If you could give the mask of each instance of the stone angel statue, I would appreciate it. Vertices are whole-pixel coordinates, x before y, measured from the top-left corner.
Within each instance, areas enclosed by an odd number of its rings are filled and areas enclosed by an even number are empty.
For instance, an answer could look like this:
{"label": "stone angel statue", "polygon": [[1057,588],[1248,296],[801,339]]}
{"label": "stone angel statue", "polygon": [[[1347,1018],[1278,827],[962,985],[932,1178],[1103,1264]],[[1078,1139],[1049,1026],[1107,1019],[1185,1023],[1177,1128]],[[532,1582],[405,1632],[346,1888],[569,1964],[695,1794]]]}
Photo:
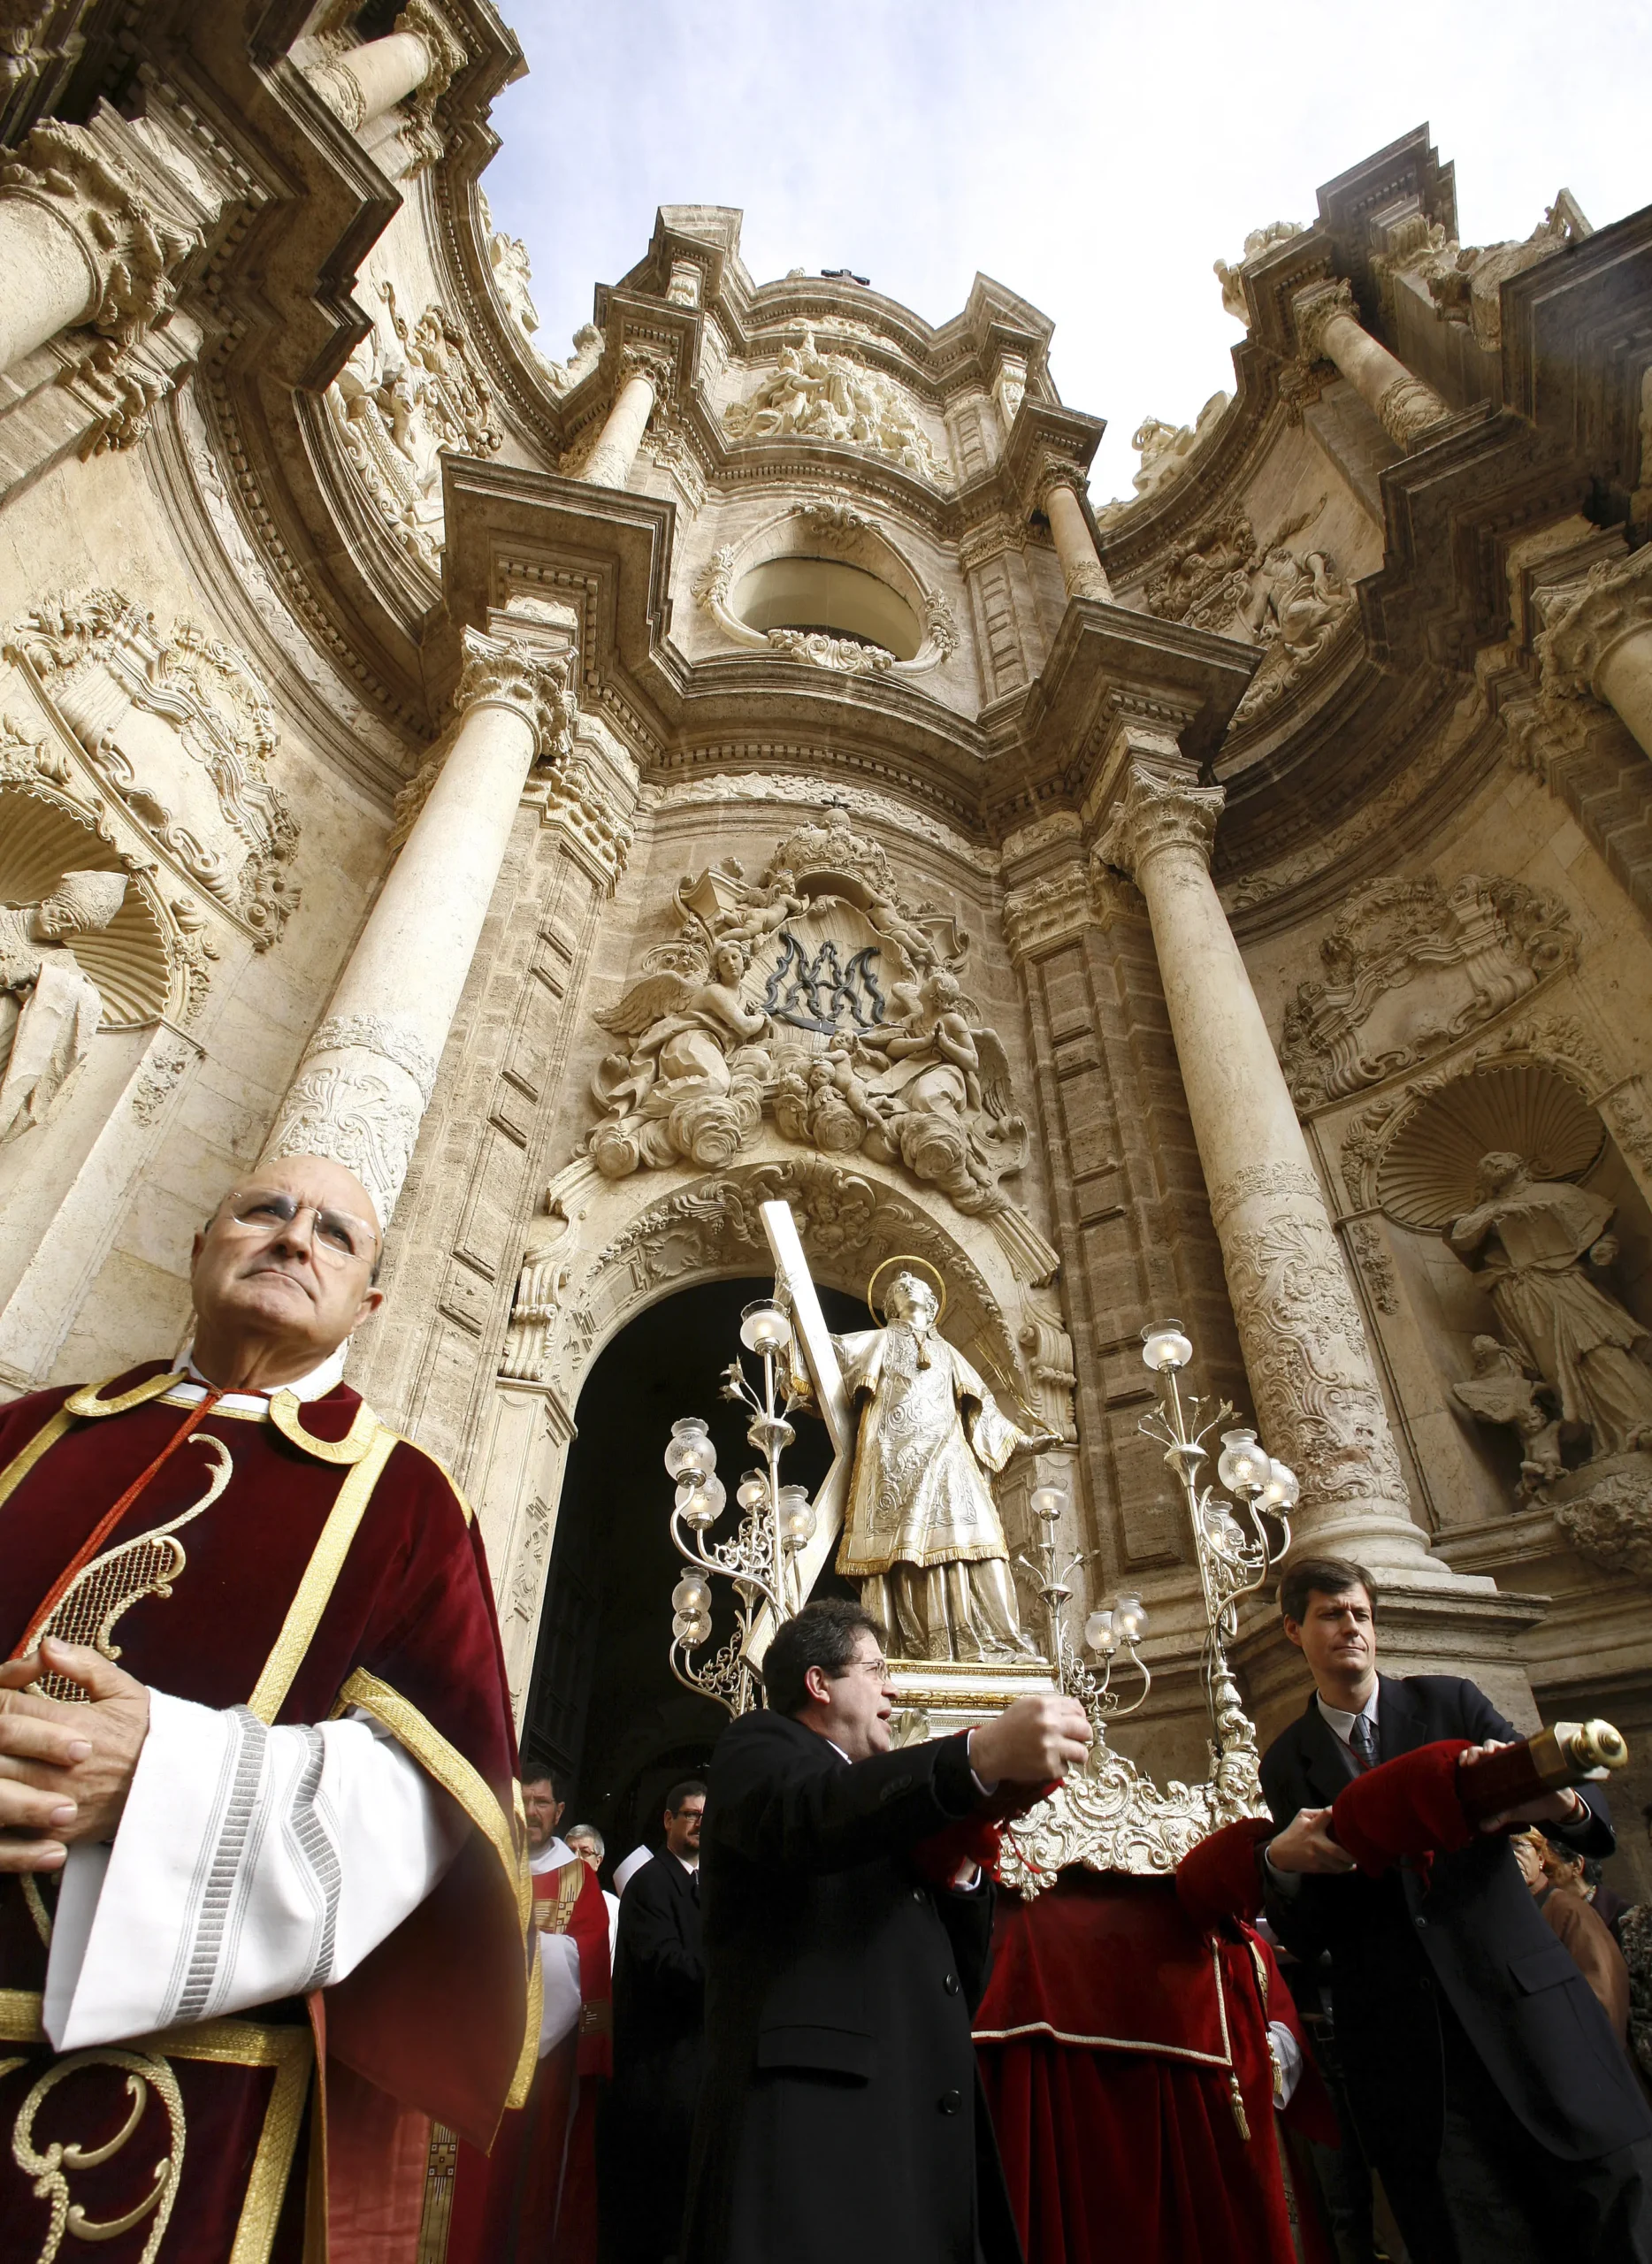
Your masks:
{"label": "stone angel statue", "polygon": [[873,1105],[881,1112],[888,1141],[915,1175],[942,1187],[961,1211],[974,1213],[1003,1206],[998,1182],[1006,1172],[1018,1168],[1024,1157],[1024,1125],[1013,1113],[1008,1060],[998,1035],[971,1011],[951,969],[936,965],[915,984],[896,985],[892,1001],[905,1009],[899,1019],[861,1047],[866,1059],[879,1065],[865,1082]]}
{"label": "stone angel statue", "polygon": [[50,1119],[87,1056],[103,1014],[102,996],[65,939],[72,934],[106,929],[120,910],[127,885],[125,874],[100,869],[68,873],[46,897],[34,903],[0,906],[0,1147]]}
{"label": "stone angel statue", "polygon": [[731,940],[715,945],[701,974],[669,969],[642,976],[617,1005],[595,1015],[601,1028],[629,1043],[629,1051],[606,1056],[593,1078],[592,1093],[608,1115],[591,1137],[592,1158],[608,1177],[623,1176],[643,1165],[663,1165],[683,1158],[714,1168],[727,1163],[754,1134],[761,1120],[764,1082],[771,1074],[769,1053],[761,1042],[771,1029],[768,1013],[746,1005],[740,989],[749,963],[743,945]]}

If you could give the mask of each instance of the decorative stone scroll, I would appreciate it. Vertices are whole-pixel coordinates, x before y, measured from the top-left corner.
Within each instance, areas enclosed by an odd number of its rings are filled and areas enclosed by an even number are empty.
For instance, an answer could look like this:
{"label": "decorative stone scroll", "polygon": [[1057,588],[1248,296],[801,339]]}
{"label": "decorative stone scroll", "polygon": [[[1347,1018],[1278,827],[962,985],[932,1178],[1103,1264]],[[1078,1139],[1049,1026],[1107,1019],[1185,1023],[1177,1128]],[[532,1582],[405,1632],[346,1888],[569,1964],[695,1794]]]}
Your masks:
{"label": "decorative stone scroll", "polygon": [[767,1117],[787,1140],[835,1155],[865,1154],[939,1188],[966,1213],[997,1212],[1007,1204],[999,1182],[1025,1161],[1026,1126],[1014,1112],[1004,1048],[960,985],[968,941],[948,914],[903,900],[885,853],[832,808],[780,843],[761,882],[748,883],[733,860],[682,881],[672,901],[679,934],[646,955],[639,981],[596,1019],[623,1046],[600,1064],[592,1090],[604,1114],[588,1143],[593,1161],[609,1177],[683,1160],[719,1167],[750,1147]]}
{"label": "decorative stone scroll", "polygon": [[1310,509],[1289,516],[1271,537],[1259,540],[1249,516],[1237,507],[1209,516],[1180,542],[1144,586],[1143,600],[1149,612],[1262,646],[1264,659],[1233,716],[1236,727],[1257,720],[1290,692],[1337,643],[1353,615],[1354,600],[1331,552],[1289,547],[1289,539],[1312,525],[1327,506],[1323,494]]}
{"label": "decorative stone scroll", "polygon": [[246,923],[260,950],[275,942],[301,897],[289,871],[298,838],[298,826],[266,773],[277,742],[274,708],[242,653],[186,620],[164,631],[153,616],[112,589],[49,599],[12,626],[4,646],[5,657],[29,669],[80,745],[92,769],[132,820],[191,881]]}
{"label": "decorative stone scroll", "polygon": [[392,283],[379,287],[385,314],[356,349],[326,394],[328,410],[348,460],[378,513],[405,551],[432,573],[439,572],[444,539],[441,452],[482,456],[496,454],[503,442],[486,374],[464,325],[433,301],[411,325],[399,311]]}
{"label": "decorative stone scroll", "polygon": [[1446,890],[1432,875],[1415,881],[1381,880],[1355,889],[1319,950],[1328,979],[1304,982],[1286,1010],[1280,1057],[1298,1107],[1316,1106],[1403,1071],[1494,1018],[1558,968],[1575,963],[1579,944],[1569,914],[1558,899],[1517,880],[1468,873]]}
{"label": "decorative stone scroll", "polygon": [[854,447],[896,464],[937,487],[952,485],[951,470],[923,424],[911,395],[897,381],[837,352],[822,353],[816,346],[813,327],[804,327],[780,349],[778,366],[744,399],[728,403],[723,411],[724,427],[735,441],[805,439]]}

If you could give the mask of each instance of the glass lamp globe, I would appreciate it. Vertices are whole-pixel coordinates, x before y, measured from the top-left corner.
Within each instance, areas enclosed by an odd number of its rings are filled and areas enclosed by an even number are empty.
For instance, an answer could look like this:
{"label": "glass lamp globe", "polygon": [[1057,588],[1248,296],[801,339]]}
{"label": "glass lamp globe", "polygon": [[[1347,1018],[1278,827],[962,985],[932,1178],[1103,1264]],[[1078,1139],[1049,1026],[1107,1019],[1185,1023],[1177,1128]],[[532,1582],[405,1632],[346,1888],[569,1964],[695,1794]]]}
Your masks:
{"label": "glass lamp globe", "polygon": [[1218,1475],[1221,1483],[1235,1492],[1257,1493],[1268,1482],[1272,1466],[1270,1457],[1258,1442],[1253,1429],[1237,1428],[1223,1433],[1223,1449],[1218,1462]]}
{"label": "glass lamp globe", "polygon": [[1100,1656],[1111,1657],[1117,1649],[1120,1638],[1114,1625],[1114,1612],[1110,1609],[1101,1609],[1090,1613],[1085,1622],[1084,1637],[1087,1646]]}
{"label": "glass lamp globe", "polygon": [[1134,1643],[1140,1641],[1146,1632],[1148,1615],[1139,1595],[1129,1594],[1118,1596],[1114,1608],[1115,1625],[1121,1638],[1126,1642]]}
{"label": "glass lamp globe", "polygon": [[716,1521],[725,1505],[726,1491],[722,1481],[714,1475],[686,1479],[678,1484],[677,1508],[684,1521],[692,1530],[705,1530]]}
{"label": "glass lamp globe", "polygon": [[711,1602],[711,1593],[707,1580],[700,1574],[692,1570],[686,1570],[673,1589],[671,1599],[675,1612],[679,1615],[696,1616],[708,1611]]}
{"label": "glass lamp globe", "polygon": [[673,1424],[671,1440],[664,1453],[665,1470],[675,1480],[707,1477],[715,1469],[716,1450],[709,1437],[706,1419],[696,1417],[682,1419]]}
{"label": "glass lamp globe", "polygon": [[792,1335],[791,1324],[785,1312],[771,1297],[749,1304],[743,1310],[739,1331],[741,1342],[747,1350],[761,1355],[777,1355],[787,1347]]}
{"label": "glass lamp globe", "polygon": [[781,1488],[779,1496],[780,1526],[783,1536],[791,1546],[800,1549],[813,1537],[816,1524],[816,1515],[804,1488],[793,1485]]}
{"label": "glass lamp globe", "polygon": [[1030,1495],[1030,1506],[1035,1515],[1052,1525],[1059,1520],[1067,1507],[1067,1496],[1064,1489],[1057,1486],[1048,1485],[1035,1488]]}
{"label": "glass lamp globe", "polygon": [[711,1622],[707,1614],[679,1612],[673,1618],[673,1633],[677,1641],[686,1649],[697,1648],[708,1639],[711,1632]]}
{"label": "glass lamp globe", "polygon": [[1143,1363],[1151,1370],[1161,1373],[1184,1367],[1192,1357],[1193,1347],[1178,1320],[1171,1319],[1142,1330]]}
{"label": "glass lamp globe", "polygon": [[768,1480],[761,1472],[750,1471],[744,1475],[737,1489],[736,1499],[740,1509],[748,1514],[765,1506],[769,1497]]}
{"label": "glass lamp globe", "polygon": [[1287,1514],[1296,1506],[1300,1495],[1300,1482],[1295,1472],[1286,1465],[1275,1458],[1270,1461],[1269,1474],[1260,1496],[1260,1506],[1281,1515]]}

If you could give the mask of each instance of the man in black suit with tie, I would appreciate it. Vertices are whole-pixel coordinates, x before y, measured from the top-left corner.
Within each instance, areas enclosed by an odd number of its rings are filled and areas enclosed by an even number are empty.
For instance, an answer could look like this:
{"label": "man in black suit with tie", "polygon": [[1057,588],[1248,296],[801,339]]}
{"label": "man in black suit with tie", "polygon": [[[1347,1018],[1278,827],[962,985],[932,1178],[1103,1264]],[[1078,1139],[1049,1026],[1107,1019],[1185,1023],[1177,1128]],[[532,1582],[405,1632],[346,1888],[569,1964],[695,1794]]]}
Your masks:
{"label": "man in black suit with tie", "polygon": [[700,1843],[707,1787],[697,1778],[673,1786],[664,1809],[665,1847],[631,1877],[621,1901],[614,1981],[614,2072],[604,2135],[603,2247],[605,2264],[661,2264],[677,2254],[693,2118],[704,2069],[704,1977],[699,1888]]}
{"label": "man in black suit with tie", "polygon": [[763,1664],[769,1708],[740,1717],[724,1732],[712,1759],[701,1861],[708,2044],[685,2226],[685,2264],[837,2264],[860,2255],[899,2259],[899,2264],[1021,2264],[1020,2246],[975,2061],[969,2019],[985,1978],[993,1916],[991,1883],[951,1847],[914,1862],[920,1846],[978,1814],[998,1782],[1039,1785],[1082,1765],[1091,1735],[1082,1707],[1057,1694],[1024,1698],[967,1733],[891,1750],[890,1719],[895,1702],[879,1625],[856,1603],[833,1600],[810,1605],[778,1629]]}
{"label": "man in black suit with tie", "polygon": [[1352,1773],[1430,1742],[1456,1738],[1494,1746],[1518,1734],[1472,1682],[1450,1677],[1388,1678],[1376,1672],[1376,1586],[1361,1566],[1343,1561],[1303,1559],[1286,1572],[1279,1594],[1285,1630],[1312,1672],[1316,1687],[1304,1713],[1268,1748],[1260,1773],[1278,1833],[1265,1853],[1267,1917],[1289,1947],[1305,1958],[1330,1951],[1333,2020],[1355,2122],[1416,2264],[1533,2264],[1557,2252],[1581,2264],[1652,2264],[1652,2116],[1600,2005],[1530,1897],[1500,1826],[1520,1818],[1585,1855],[1610,1855],[1615,1846],[1605,1804],[1592,1786],[1551,1793],[1493,1821],[1470,1847],[1371,1879],[1358,1873],[1330,1832],[1329,1804]]}

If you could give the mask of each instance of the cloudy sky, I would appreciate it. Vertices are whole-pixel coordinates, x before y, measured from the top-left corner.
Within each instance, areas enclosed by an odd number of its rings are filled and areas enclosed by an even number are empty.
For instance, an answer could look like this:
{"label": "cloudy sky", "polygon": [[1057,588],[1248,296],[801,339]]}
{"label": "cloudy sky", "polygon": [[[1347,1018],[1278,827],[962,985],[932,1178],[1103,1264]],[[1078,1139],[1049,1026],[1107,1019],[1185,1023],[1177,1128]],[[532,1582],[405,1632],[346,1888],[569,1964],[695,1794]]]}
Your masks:
{"label": "cloudy sky", "polygon": [[958,311],[979,268],[1029,298],[1056,322],[1052,369],[1064,400],[1109,419],[1093,482],[1098,501],[1130,490],[1130,433],[1147,413],[1184,423],[1230,378],[1236,325],[1222,312],[1211,262],[1237,256],[1247,230],[1273,218],[1312,219],[1316,187],[1426,119],[1442,159],[1455,160],[1461,241],[1480,244],[1528,233],[1564,182],[1597,227],[1652,199],[1646,126],[1652,57],[1646,0],[1594,0],[1571,12],[1547,0],[1387,0],[1380,9],[1163,0],[1156,11],[1109,0],[502,0],[532,68],[493,113],[505,145],[485,177],[496,222],[528,242],[544,351],[562,357],[599,280],[615,281],[643,253],[660,203],[708,203],[744,208],[743,258],[754,279],[847,265],[934,323]]}

